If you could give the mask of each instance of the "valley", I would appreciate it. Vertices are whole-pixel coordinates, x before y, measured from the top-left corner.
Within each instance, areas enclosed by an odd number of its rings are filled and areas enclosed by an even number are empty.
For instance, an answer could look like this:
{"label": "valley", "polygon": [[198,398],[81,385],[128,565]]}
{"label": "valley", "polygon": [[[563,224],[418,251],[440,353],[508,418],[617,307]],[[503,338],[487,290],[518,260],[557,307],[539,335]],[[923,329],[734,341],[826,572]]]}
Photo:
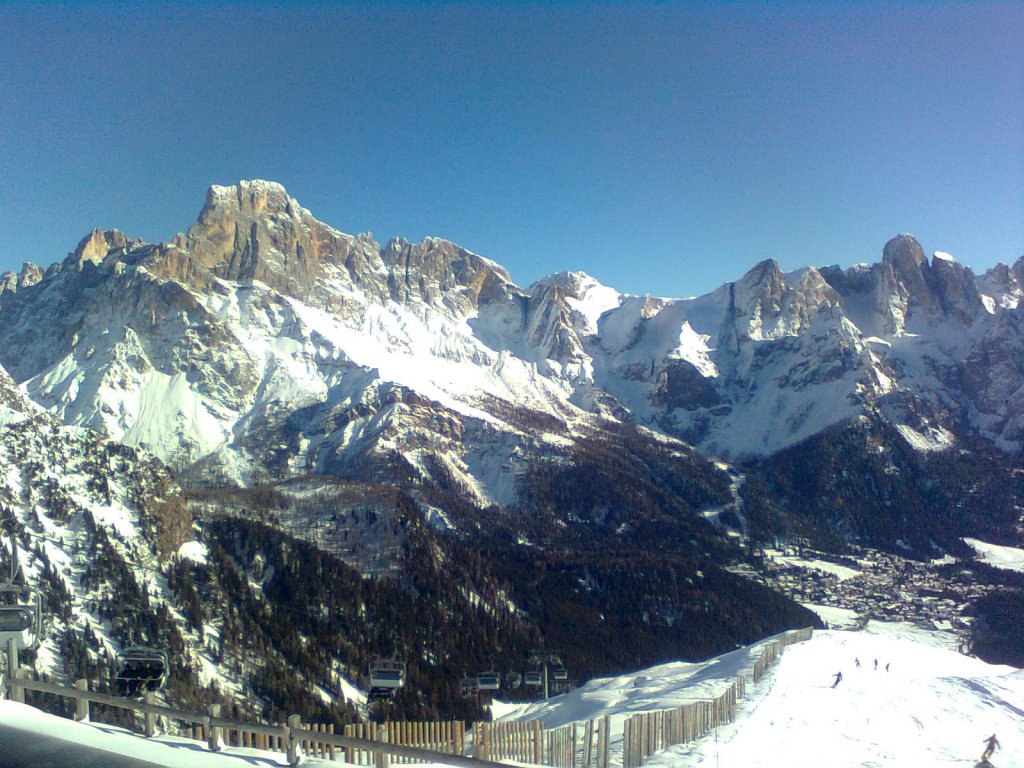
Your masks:
{"label": "valley", "polygon": [[788,629],[838,621],[906,620],[955,637],[957,646],[1014,663],[1014,623],[1002,619],[1023,593],[1019,580],[973,560],[966,538],[1014,548],[1024,543],[1022,308],[1024,261],[977,276],[944,253],[928,259],[916,239],[902,233],[884,245],[880,264],[782,270],[769,259],[705,296],[677,299],[623,294],[578,271],[554,274],[524,289],[498,264],[442,238],[380,243],[321,223],[276,183],[257,180],[210,188],[195,225],[166,243],[149,244],[116,230],[93,230],[65,260],[0,277],[0,503],[51,618],[39,650],[22,655],[38,674],[58,680],[106,677],[123,647],[142,641],[171,651],[167,702],[225,705],[263,719],[295,714],[340,726],[367,716],[368,667],[375,658],[401,658],[409,683],[376,715],[415,718],[480,716],[482,701],[461,695],[460,681],[483,670],[522,675],[537,652],[558,648],[576,683],[671,659],[699,660]]}

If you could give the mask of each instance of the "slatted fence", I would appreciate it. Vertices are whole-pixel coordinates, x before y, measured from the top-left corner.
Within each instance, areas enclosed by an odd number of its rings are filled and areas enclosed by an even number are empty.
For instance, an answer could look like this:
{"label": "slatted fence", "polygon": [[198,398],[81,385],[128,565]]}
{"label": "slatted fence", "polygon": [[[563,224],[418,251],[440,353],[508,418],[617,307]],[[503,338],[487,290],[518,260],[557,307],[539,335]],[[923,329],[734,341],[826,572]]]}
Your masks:
{"label": "slatted fence", "polygon": [[[473,723],[470,740],[464,723],[458,721],[424,722],[359,723],[345,726],[343,734],[335,734],[333,725],[305,724],[294,714],[287,722],[268,725],[240,722],[221,718],[219,705],[213,705],[204,713],[182,711],[158,704],[150,693],[141,702],[89,691],[87,680],[77,681],[74,689],[32,679],[28,670],[21,669],[5,681],[0,674],[0,690],[7,686],[13,699],[24,702],[26,691],[37,691],[73,698],[76,702],[76,720],[88,719],[90,701],[143,713],[145,736],[156,735],[158,718],[163,718],[178,735],[204,740],[213,751],[225,745],[246,747],[287,753],[290,764],[295,765],[300,754],[386,768],[388,762],[405,763],[436,762],[471,768],[497,767],[500,760],[562,768],[610,768],[611,721],[608,716],[547,730],[540,721]],[[670,710],[640,713],[624,720],[622,739],[622,768],[639,768],[650,755],[674,745],[690,742],[735,719],[737,703],[745,695],[746,675],[740,674],[717,698],[693,702]],[[756,683],[789,645],[811,638],[811,628],[783,633],[766,644],[751,666],[750,677]],[[468,755],[471,740],[473,756]]]}
{"label": "slatted fence", "polygon": [[[441,754],[466,755],[466,724],[460,721],[404,722],[368,723],[349,724],[344,727],[344,735],[372,742],[385,743],[422,749]],[[344,756],[346,762],[361,765],[374,764],[374,753],[368,750],[346,749]],[[425,762],[409,757],[399,756],[391,761],[399,763],[412,763]]]}
{"label": "slatted fence", "polygon": [[[624,722],[622,768],[639,768],[650,755],[675,745],[691,742],[711,732],[721,725],[734,722],[739,700],[744,697],[746,689],[746,675],[741,673],[721,694],[713,699],[698,701],[672,709],[635,714]],[[758,682],[782,654],[786,646],[810,639],[813,630],[809,628],[781,633],[765,646],[752,664],[750,676],[753,682]]]}
{"label": "slatted fence", "polygon": [[472,727],[474,756],[493,760],[512,760],[525,763],[540,764],[543,760],[546,731],[540,721],[522,722],[484,722],[474,723]]}
{"label": "slatted fence", "polygon": [[736,706],[744,691],[742,678],[737,678],[724,692],[714,699],[698,701],[672,709],[637,714],[627,719],[624,724],[623,747],[623,768],[638,768],[648,756],[674,745],[694,741],[721,725],[735,721]]}
{"label": "slatted fence", "polygon": [[[220,717],[220,705],[211,705],[205,713],[184,711],[158,704],[152,695],[146,695],[142,701],[90,691],[86,680],[79,680],[73,688],[33,679],[30,670],[22,668],[11,677],[0,674],[0,689],[7,688],[13,701],[25,703],[26,692],[31,691],[57,695],[75,700],[75,720],[88,720],[91,702],[142,713],[146,737],[156,736],[158,717],[174,724],[169,731],[178,735],[204,740],[212,752],[230,744],[286,752],[290,766],[298,765],[303,754],[337,760],[342,753],[353,755],[372,755],[372,763],[378,768],[387,768],[389,761],[442,763],[462,768],[506,768],[498,763],[464,756],[464,729],[453,724],[444,737],[449,747],[461,751],[450,753],[397,743],[403,730],[395,726],[412,724],[390,724],[391,727],[363,725],[362,737],[335,733],[329,726],[304,724],[298,715],[290,716],[286,724],[265,725],[237,721]],[[421,729],[435,745],[444,746],[436,740],[446,724],[431,724],[438,727]],[[408,727],[405,732],[411,736],[417,729]]]}

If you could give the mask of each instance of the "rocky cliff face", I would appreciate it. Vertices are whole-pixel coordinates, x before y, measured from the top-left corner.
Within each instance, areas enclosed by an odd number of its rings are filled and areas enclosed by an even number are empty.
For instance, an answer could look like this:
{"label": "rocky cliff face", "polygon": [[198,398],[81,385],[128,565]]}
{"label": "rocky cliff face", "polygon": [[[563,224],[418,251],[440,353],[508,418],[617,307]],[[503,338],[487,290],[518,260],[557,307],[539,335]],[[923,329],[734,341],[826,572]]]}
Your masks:
{"label": "rocky cliff face", "polygon": [[810,267],[785,275],[773,261],[761,262],[739,280],[701,298],[682,300],[624,296],[580,273],[557,274],[525,289],[515,286],[503,268],[446,240],[429,238],[417,244],[395,239],[382,246],[366,235],[346,235],[316,219],[276,183],[256,181],[211,188],[196,224],[171,243],[149,246],[116,231],[90,233],[61,265],[0,278],[0,359],[32,397],[65,419],[156,452],[193,476],[240,482],[312,471],[374,473],[373,463],[397,452],[412,473],[453,476],[478,503],[514,503],[518,481],[533,458],[568,449],[579,436],[628,418],[727,458],[770,454],[840,422],[863,415],[891,420],[921,450],[953,445],[957,434],[981,433],[1011,452],[1021,449],[1015,395],[1019,384],[1021,261],[978,278],[945,253],[928,260],[915,238],[901,234],[884,245],[880,264],[843,269]]}
{"label": "rocky cliff face", "polygon": [[884,248],[880,274],[875,288],[875,309],[883,319],[885,331],[890,334],[902,333],[915,313],[919,321],[932,324],[950,319],[969,326],[981,307],[981,296],[973,274],[948,254],[936,252],[931,263],[927,260],[919,243],[911,235],[901,234],[887,243]]}

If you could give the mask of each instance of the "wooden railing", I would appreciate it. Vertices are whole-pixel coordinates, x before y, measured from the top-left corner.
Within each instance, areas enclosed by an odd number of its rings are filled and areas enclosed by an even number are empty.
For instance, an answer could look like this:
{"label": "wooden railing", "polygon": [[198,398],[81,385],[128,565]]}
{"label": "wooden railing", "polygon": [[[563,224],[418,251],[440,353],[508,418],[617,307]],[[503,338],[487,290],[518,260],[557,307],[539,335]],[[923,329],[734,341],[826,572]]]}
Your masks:
{"label": "wooden railing", "polygon": [[[386,768],[390,759],[402,763],[434,762],[465,768],[485,768],[502,765],[499,760],[564,768],[608,768],[612,736],[609,716],[546,730],[540,721],[475,723],[468,739],[465,724],[457,721],[426,723],[401,722],[380,724],[360,723],[345,726],[343,735],[335,733],[332,725],[303,724],[298,714],[288,718],[287,723],[267,725],[220,718],[220,705],[211,705],[205,713],[180,710],[157,703],[153,694],[146,694],[141,701],[90,691],[86,680],[78,680],[73,688],[31,679],[31,671],[23,668],[8,676],[0,675],[0,691],[7,687],[13,700],[24,702],[26,690],[73,698],[76,702],[75,720],[87,720],[91,702],[142,713],[144,734],[149,738],[156,734],[158,716],[179,723],[177,734],[206,741],[212,751],[233,745],[287,753],[290,765],[297,765],[301,753],[336,761],[342,752],[345,762]],[[745,695],[747,674],[740,674],[714,699],[693,702],[674,709],[635,714],[624,721],[622,739],[622,768],[639,768],[650,755],[674,745],[694,741],[724,723],[734,722],[738,702]],[[750,667],[750,681],[758,682],[787,646],[811,638],[812,629],[788,631],[770,639]]]}
{"label": "wooden railing", "polygon": [[[709,733],[721,725],[734,722],[738,703],[746,693],[746,674],[741,672],[721,694],[713,699],[694,702],[673,709],[642,713],[631,716],[624,723],[622,768],[639,768],[648,757],[671,746],[691,742]],[[810,639],[813,629],[808,628],[781,633],[767,643],[752,665],[750,676],[755,684],[778,659],[786,646]]]}
{"label": "wooden railing", "polygon": [[141,701],[118,697],[88,690],[88,682],[80,679],[73,688],[32,679],[30,669],[17,669],[13,677],[0,675],[0,688],[6,687],[12,700],[24,703],[26,690],[67,697],[76,700],[75,720],[88,720],[90,706],[93,702],[141,713],[144,717],[144,732],[147,737],[155,736],[158,716],[189,724],[189,731],[195,728],[213,751],[217,751],[236,738],[244,745],[286,752],[290,766],[298,765],[301,753],[318,754],[334,760],[340,747],[348,754],[370,754],[376,768],[387,768],[390,758],[397,758],[404,762],[433,762],[464,768],[497,768],[503,764],[479,758],[390,743],[388,727],[378,725],[375,740],[333,733],[325,727],[304,725],[298,715],[291,715],[285,725],[266,725],[221,718],[219,705],[211,705],[206,713],[180,710],[155,703],[151,694]]}
{"label": "wooden railing", "polygon": [[[365,723],[357,723],[344,726],[344,736],[374,742],[381,742],[424,749],[435,753],[461,755],[466,755],[466,730],[465,723],[460,721],[448,721],[444,722],[389,722],[381,724]],[[348,748],[345,752],[345,762],[361,765],[370,764],[373,760],[373,752]],[[395,761],[400,763],[423,762],[408,757],[400,757]],[[477,752],[474,757],[482,757]]]}

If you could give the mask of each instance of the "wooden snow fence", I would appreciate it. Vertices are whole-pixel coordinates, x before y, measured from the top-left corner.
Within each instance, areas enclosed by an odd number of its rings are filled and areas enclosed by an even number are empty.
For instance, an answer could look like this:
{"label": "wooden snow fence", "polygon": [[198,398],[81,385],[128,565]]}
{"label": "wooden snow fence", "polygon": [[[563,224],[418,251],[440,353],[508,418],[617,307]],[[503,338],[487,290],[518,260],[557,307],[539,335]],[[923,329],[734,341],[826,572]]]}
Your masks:
{"label": "wooden snow fence", "polygon": [[[375,742],[428,750],[435,753],[463,756],[466,752],[466,730],[465,723],[457,721],[415,722],[402,721],[378,724],[366,723],[349,724],[344,727],[344,736]],[[361,765],[375,764],[374,752],[367,750],[348,748],[344,750],[345,762]],[[428,761],[400,755],[392,758],[393,763],[419,763]]]}
{"label": "wooden snow fence", "polygon": [[624,722],[623,745],[623,768],[639,768],[650,755],[675,745],[691,742],[712,731],[721,724],[733,722],[735,718],[736,706],[744,691],[743,678],[737,678],[722,694],[711,700],[698,701],[669,710],[661,710],[633,715]]}
{"label": "wooden snow fence", "polygon": [[472,727],[474,756],[482,759],[499,760],[507,759],[525,763],[540,764],[544,753],[545,732],[540,721],[522,722],[475,722]]}
{"label": "wooden snow fence", "polygon": [[[623,734],[623,768],[639,768],[649,756],[675,745],[692,742],[713,731],[720,725],[734,722],[738,703],[744,697],[746,689],[746,675],[741,673],[733,681],[726,690],[714,699],[698,701],[672,709],[637,714],[625,719]],[[781,633],[766,644],[752,665],[750,677],[755,684],[779,658],[787,646],[810,639],[813,629],[807,628]]]}
{"label": "wooden snow fence", "polygon": [[569,724],[555,729],[544,729],[540,721],[492,722],[475,723],[472,730],[474,756],[487,760],[510,760],[520,763],[549,766],[553,768],[609,768],[610,716],[605,716],[594,720]]}
{"label": "wooden snow fence", "polygon": [[[610,716],[546,730],[540,722],[477,723],[472,726],[473,757],[469,757],[466,727],[462,722],[406,722],[375,724],[362,723],[345,726],[343,734],[336,734],[332,725],[302,723],[298,715],[289,716],[287,723],[261,724],[222,719],[220,705],[211,705],[206,712],[191,712],[160,705],[153,694],[146,694],[141,701],[90,691],[87,680],[78,680],[73,688],[33,679],[31,671],[22,667],[11,674],[0,673],[0,693],[6,688],[12,700],[24,703],[27,690],[74,699],[76,720],[87,720],[91,702],[141,713],[145,736],[152,737],[157,733],[158,717],[169,726],[168,732],[202,740],[214,751],[229,745],[287,753],[289,764],[297,765],[302,754],[380,768],[387,768],[389,762],[404,763],[434,762],[467,768],[507,768],[494,761],[505,760],[554,768],[609,768]],[[650,755],[674,745],[694,741],[723,723],[734,722],[737,703],[745,694],[746,676],[740,673],[723,693],[713,700],[695,702],[670,710],[636,714],[624,722],[622,768],[638,768]],[[787,646],[811,638],[811,628],[783,633],[771,639],[754,661],[750,677],[758,682]]]}
{"label": "wooden snow fence", "polygon": [[[51,694],[75,700],[75,720],[88,720],[92,702],[143,714],[145,737],[156,736],[160,718],[168,724],[167,733],[206,741],[211,751],[218,751],[231,744],[287,753],[288,765],[297,766],[304,754],[336,761],[344,753],[355,755],[372,755],[372,763],[378,768],[387,768],[389,761],[438,763],[464,768],[508,768],[502,764],[464,756],[464,728],[461,723],[430,723],[371,725],[363,724],[362,736],[334,733],[331,726],[304,724],[298,715],[289,716],[286,724],[265,725],[222,718],[220,705],[210,705],[205,713],[180,710],[157,703],[154,695],[146,694],[142,700],[125,698],[89,690],[88,680],[78,680],[74,688],[34,679],[30,670],[21,667],[11,676],[0,673],[0,691],[6,689],[12,701],[25,703],[27,692]],[[417,740],[425,741],[432,749],[416,746]],[[413,745],[399,743],[407,738]]]}
{"label": "wooden snow fence", "polygon": [[773,642],[769,644],[755,661],[752,670],[752,679],[755,683],[759,681],[771,666],[775,663],[782,652],[783,648],[781,644]]}

